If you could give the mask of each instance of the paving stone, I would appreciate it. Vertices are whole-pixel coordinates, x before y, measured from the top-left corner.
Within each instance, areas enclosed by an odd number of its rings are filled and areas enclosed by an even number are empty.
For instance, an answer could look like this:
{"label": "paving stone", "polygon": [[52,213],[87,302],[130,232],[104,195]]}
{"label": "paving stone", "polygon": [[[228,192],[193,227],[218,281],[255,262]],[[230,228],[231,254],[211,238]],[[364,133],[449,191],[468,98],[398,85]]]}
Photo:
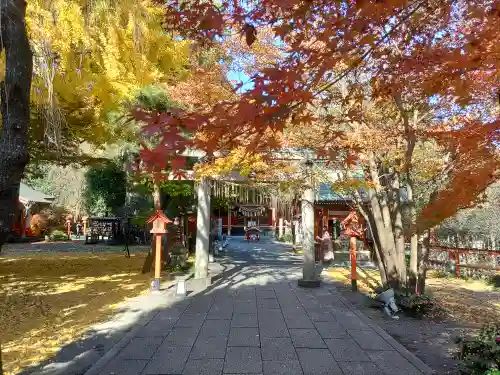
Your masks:
{"label": "paving stone", "polygon": [[174,327],[195,327],[200,328],[205,320],[207,315],[208,314],[197,313],[199,314],[183,314],[176,323]]}
{"label": "paving stone", "polygon": [[264,360],[281,361],[294,360],[298,359],[296,352],[291,339],[287,337],[282,338],[261,338],[261,349],[263,361]]}
{"label": "paving stone", "polygon": [[241,301],[243,302],[239,302],[235,303],[234,308],[234,312],[235,314],[240,313],[257,313],[257,305],[255,301]]}
{"label": "paving stone", "polygon": [[240,327],[238,328],[247,327],[258,327],[258,325],[257,314],[233,314],[233,317],[231,321],[231,327]]}
{"label": "paving stone", "polygon": [[362,349],[369,350],[395,350],[392,346],[373,330],[367,331],[348,330],[348,332],[354,339],[359,345]]}
{"label": "paving stone", "polygon": [[292,314],[286,314],[283,311],[285,322],[288,328],[305,328],[314,329],[314,326],[312,322],[306,314],[299,311],[299,312]]}
{"label": "paving stone", "polygon": [[194,303],[187,308],[184,313],[187,314],[207,314],[209,311],[212,305],[213,301],[211,298],[210,302],[205,302],[196,300],[196,303]]}
{"label": "paving stone", "polygon": [[228,336],[230,328],[231,320],[206,320],[201,328],[199,335],[204,337],[223,336]]}
{"label": "paving stone", "polygon": [[259,321],[259,331],[261,338],[266,337],[268,338],[273,337],[290,337],[289,331],[284,322],[284,320],[281,321],[277,320],[273,321],[273,320],[263,322]]}
{"label": "paving stone", "polygon": [[190,359],[218,358],[224,358],[225,356],[228,339],[222,335],[217,337],[198,337],[193,347],[190,355]]}
{"label": "paving stone", "polygon": [[[379,368],[372,362],[337,362],[343,371],[344,375],[388,375]],[[390,372],[391,374],[394,372]]]}
{"label": "paving stone", "polygon": [[175,347],[163,344],[147,365],[143,373],[145,375],[172,374],[181,374],[186,362],[191,349],[187,347]]}
{"label": "paving stone", "polygon": [[319,334],[316,329],[289,329],[290,333],[293,343],[296,348],[326,348],[326,345]]}
{"label": "paving stone", "polygon": [[298,357],[304,373],[304,375],[344,375],[338,364],[336,363],[328,349],[303,349],[301,348],[297,350]]}
{"label": "paving stone", "polygon": [[260,321],[273,320],[279,320],[283,321],[283,315],[281,310],[279,309],[269,309],[259,308],[258,313],[259,323]]}
{"label": "paving stone", "polygon": [[207,319],[231,319],[233,314],[233,306],[231,305],[219,305],[213,304],[207,316]]}
{"label": "paving stone", "polygon": [[136,333],[135,337],[165,337],[169,334],[175,323],[175,321],[167,321],[163,322],[157,321],[150,321],[147,325],[143,327]]}
{"label": "paving stone", "polygon": [[335,316],[337,320],[345,329],[350,330],[366,330],[370,331],[372,329],[358,317],[357,316],[339,315],[335,315]]}
{"label": "paving stone", "polygon": [[179,327],[177,328],[173,328],[169,335],[165,339],[163,343],[172,346],[187,347],[191,347],[194,343],[197,337],[199,332],[199,328],[187,327]]}
{"label": "paving stone", "polygon": [[119,356],[124,359],[144,359],[146,360],[151,358],[161,344],[162,342],[162,338],[156,337],[147,337],[143,338],[135,337],[120,351]]}
{"label": "paving stone", "polygon": [[418,369],[399,353],[395,351],[366,351],[369,357],[384,373],[389,374],[421,375],[422,375],[422,372],[418,370]]}
{"label": "paving stone", "polygon": [[224,373],[231,374],[263,373],[262,366],[261,353],[259,348],[247,347],[228,347],[225,359],[224,369]]}
{"label": "paving stone", "polygon": [[314,324],[321,337],[327,339],[332,339],[343,338],[349,335],[347,332],[338,322],[334,321],[328,322],[314,322]]}
{"label": "paving stone", "polygon": [[354,340],[349,338],[343,338],[341,339],[326,339],[325,342],[330,350],[335,360],[340,361],[348,361],[357,362],[370,361],[370,358],[368,356]]}
{"label": "paving stone", "polygon": [[259,299],[258,302],[258,307],[264,309],[280,309],[280,306],[277,300],[275,299]]}
{"label": "paving stone", "polygon": [[257,289],[256,292],[256,297],[259,299],[276,299],[276,295],[274,291],[275,290],[261,290]]}
{"label": "paving stone", "polygon": [[321,306],[319,307],[306,307],[306,311],[308,315],[312,321],[336,321],[336,320],[332,314],[330,314],[329,310],[326,308]]}
{"label": "paving stone", "polygon": [[228,346],[243,346],[256,347],[260,347],[260,341],[259,332],[258,328],[231,328]]}
{"label": "paving stone", "polygon": [[239,291],[234,294],[233,299],[236,302],[234,303],[249,301],[254,301],[255,303],[256,297],[256,292],[252,290],[253,291]]}
{"label": "paving stone", "polygon": [[100,373],[100,375],[135,375],[140,374],[145,367],[149,360],[144,360],[124,359],[119,356],[114,358],[111,362],[106,365],[104,369]]}
{"label": "paving stone", "polygon": [[223,359],[205,359],[203,360],[189,360],[186,364],[183,372],[181,373],[184,375],[218,375],[222,374],[222,372],[224,361]]}
{"label": "paving stone", "polygon": [[171,313],[169,309],[161,311],[159,313],[154,316],[148,324],[175,324],[176,322],[182,314],[183,313],[177,312]]}
{"label": "paving stone", "polygon": [[302,368],[299,361],[263,361],[263,375],[304,375]]}

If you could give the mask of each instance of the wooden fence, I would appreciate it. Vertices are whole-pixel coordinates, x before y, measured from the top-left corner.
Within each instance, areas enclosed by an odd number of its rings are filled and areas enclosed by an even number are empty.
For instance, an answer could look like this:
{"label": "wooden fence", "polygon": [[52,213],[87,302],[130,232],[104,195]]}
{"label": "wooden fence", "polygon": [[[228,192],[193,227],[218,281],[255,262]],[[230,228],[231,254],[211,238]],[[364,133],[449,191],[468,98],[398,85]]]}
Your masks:
{"label": "wooden fence", "polygon": [[452,247],[436,245],[431,245],[428,262],[429,267],[433,269],[437,269],[449,271],[450,269],[454,269],[455,276],[458,278],[462,276],[471,276],[477,274],[494,274],[500,272],[500,250],[488,250]]}

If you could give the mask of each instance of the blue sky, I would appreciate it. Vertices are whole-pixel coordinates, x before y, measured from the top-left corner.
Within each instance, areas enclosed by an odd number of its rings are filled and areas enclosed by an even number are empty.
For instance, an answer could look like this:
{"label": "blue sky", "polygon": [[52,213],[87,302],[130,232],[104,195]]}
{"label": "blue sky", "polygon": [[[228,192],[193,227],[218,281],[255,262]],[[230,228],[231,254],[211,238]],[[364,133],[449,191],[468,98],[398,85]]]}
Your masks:
{"label": "blue sky", "polygon": [[242,93],[252,88],[253,88],[253,82],[250,81],[250,77],[243,72],[238,71],[230,70],[227,75],[228,79],[232,81],[240,82],[244,83],[242,87],[239,91],[239,93]]}

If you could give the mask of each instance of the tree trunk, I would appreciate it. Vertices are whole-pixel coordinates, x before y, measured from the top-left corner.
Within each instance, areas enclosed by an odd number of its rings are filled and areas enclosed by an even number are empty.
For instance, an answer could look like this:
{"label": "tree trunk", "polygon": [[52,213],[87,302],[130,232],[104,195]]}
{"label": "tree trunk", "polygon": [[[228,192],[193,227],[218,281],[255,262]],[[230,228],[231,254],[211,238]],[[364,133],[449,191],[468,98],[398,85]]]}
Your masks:
{"label": "tree trunk", "polygon": [[[370,206],[373,217],[372,222],[373,224],[372,229],[374,233],[374,239],[378,238],[379,246],[379,254],[376,255],[380,258],[379,269],[381,272],[385,271],[386,279],[387,283],[393,287],[397,287],[399,283],[398,280],[398,274],[395,261],[395,254],[394,247],[387,246],[387,235],[382,217],[380,206],[374,189],[369,187],[368,192],[370,202]],[[380,267],[381,264],[385,266],[383,271]]]}
{"label": "tree trunk", "polygon": [[392,186],[393,192],[392,197],[394,201],[392,202],[393,212],[394,212],[392,216],[393,223],[392,223],[395,241],[396,252],[398,257],[398,262],[404,265],[404,269],[405,273],[401,276],[406,280],[406,268],[405,245],[405,239],[404,235],[401,209],[400,188],[400,182],[398,173],[394,173],[392,182]]}
{"label": "tree trunk", "polygon": [[[12,229],[13,223],[19,200],[19,186],[25,167],[29,160],[28,149],[28,133],[30,117],[30,94],[33,64],[31,51],[25,25],[26,2],[22,0],[1,1],[0,16],[0,51],[5,51],[6,58],[5,79],[0,84],[0,109],[2,118],[0,144],[0,252]],[[0,374],[3,374],[2,358],[0,346]]]}
{"label": "tree trunk", "polygon": [[[142,273],[147,273],[151,272],[156,256],[156,241],[154,235],[152,238],[150,251],[144,262],[142,269]],[[154,205],[154,210],[161,210],[162,206],[161,205],[161,191],[159,183],[153,178],[153,190],[152,194]],[[162,249],[164,253],[166,249]]]}
{"label": "tree trunk", "polygon": [[430,241],[430,230],[428,230],[421,236],[421,240],[418,246],[419,253],[418,260],[418,277],[417,292],[421,294],[425,293],[426,280],[427,272],[427,265],[429,253]]}
{"label": "tree trunk", "polygon": [[409,171],[407,173],[407,196],[409,209],[410,219],[410,257],[409,280],[409,288],[414,291],[417,289],[418,267],[418,236],[416,224],[417,216],[413,192],[413,182],[412,177]]}
{"label": "tree trunk", "polygon": [[373,215],[375,226],[380,243],[380,250],[386,269],[387,280],[389,285],[394,288],[399,288],[406,283],[406,266],[403,259],[398,254],[396,250],[394,235],[391,218],[387,202],[387,198],[381,188],[376,164],[372,156],[369,166],[369,174],[374,186],[368,189],[370,204]]}
{"label": "tree trunk", "polygon": [[387,285],[387,273],[386,268],[383,257],[382,257],[380,249],[381,249],[380,243],[380,239],[378,238],[378,234],[374,228],[375,226],[373,216],[370,212],[366,212],[366,210],[360,205],[358,208],[362,214],[366,222],[373,239],[373,243],[375,255],[381,278],[382,285]]}
{"label": "tree trunk", "polygon": [[161,210],[162,206],[161,205],[161,191],[159,183],[157,181],[153,181],[153,196],[154,206],[155,210]]}

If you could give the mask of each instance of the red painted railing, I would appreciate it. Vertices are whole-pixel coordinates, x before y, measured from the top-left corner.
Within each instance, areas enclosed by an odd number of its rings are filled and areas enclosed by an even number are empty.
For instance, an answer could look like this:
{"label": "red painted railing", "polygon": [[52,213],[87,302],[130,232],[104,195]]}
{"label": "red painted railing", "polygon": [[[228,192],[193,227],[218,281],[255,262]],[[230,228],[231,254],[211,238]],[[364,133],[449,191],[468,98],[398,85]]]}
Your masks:
{"label": "red painted railing", "polygon": [[[457,278],[460,277],[462,268],[468,268],[500,272],[500,267],[498,259],[500,258],[500,250],[490,250],[459,248],[436,245],[431,245],[429,257],[429,263],[434,264],[445,264],[449,262],[453,262],[455,267],[455,274]],[[472,254],[478,255],[483,258],[490,258],[490,261],[477,264],[473,264],[462,262],[463,258],[467,258],[467,256]],[[440,260],[432,259],[432,255],[437,253],[448,253],[447,260]],[[491,265],[490,267],[488,264],[489,262]]]}

